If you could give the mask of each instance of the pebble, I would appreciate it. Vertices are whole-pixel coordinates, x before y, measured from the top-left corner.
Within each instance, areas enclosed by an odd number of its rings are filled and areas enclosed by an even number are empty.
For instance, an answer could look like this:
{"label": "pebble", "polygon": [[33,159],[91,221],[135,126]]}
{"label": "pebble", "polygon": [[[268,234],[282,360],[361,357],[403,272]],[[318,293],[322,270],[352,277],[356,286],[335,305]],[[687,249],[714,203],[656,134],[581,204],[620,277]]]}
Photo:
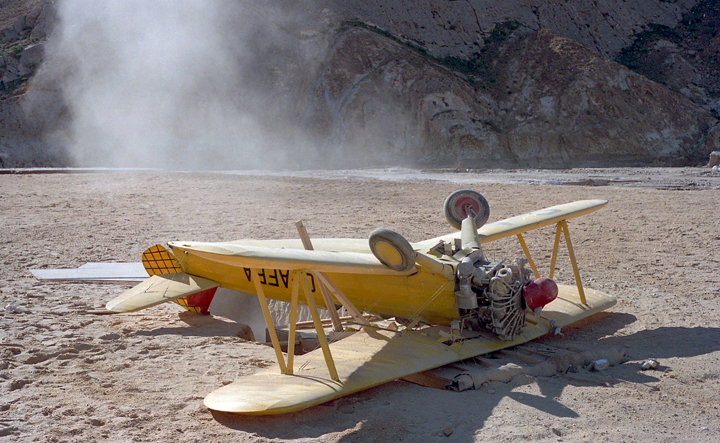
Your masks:
{"label": "pebble", "polygon": [[605,359],[598,359],[600,360],[593,361],[590,366],[589,370],[592,371],[598,371],[596,372],[602,371],[608,368],[609,366],[609,361]]}
{"label": "pebble", "polygon": [[5,306],[4,310],[9,313],[14,314],[31,314],[31,311],[27,308],[21,305],[16,306],[11,304],[9,304]]}
{"label": "pebble", "polygon": [[659,362],[658,361],[653,359],[650,359],[645,361],[640,364],[640,369],[643,370],[655,369],[659,366]]}

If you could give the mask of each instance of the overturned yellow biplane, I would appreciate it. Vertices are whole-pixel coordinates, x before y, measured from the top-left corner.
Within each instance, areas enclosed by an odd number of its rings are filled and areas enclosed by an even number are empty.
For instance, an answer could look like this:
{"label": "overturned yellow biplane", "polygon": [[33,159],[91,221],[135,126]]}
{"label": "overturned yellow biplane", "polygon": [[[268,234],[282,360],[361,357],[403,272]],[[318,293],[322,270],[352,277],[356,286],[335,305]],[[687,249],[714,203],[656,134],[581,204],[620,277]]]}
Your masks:
{"label": "overturned yellow biplane", "polygon": [[[615,297],[582,287],[566,220],[596,211],[608,202],[603,200],[586,200],[550,207],[539,211],[488,224],[489,205],[483,196],[471,190],[454,191],[445,201],[445,217],[460,232],[412,244],[391,229],[375,229],[367,239],[310,239],[301,223],[297,223],[300,239],[211,243],[178,241],[169,243],[169,250],[159,245],[146,249],[141,261],[150,278],[106,304],[109,311],[132,312],[172,300],[191,310],[206,313],[217,287],[258,296],[279,365],[242,378],[209,394],[204,401],[210,409],[245,414],[276,414],[295,411],[415,373],[529,341],[614,305]],[[295,343],[298,302],[309,306],[321,348],[302,356],[303,366],[296,366],[293,345],[283,354],[267,303],[267,298],[290,302],[289,343]],[[555,224],[556,236],[547,278],[540,275],[522,236],[524,232]],[[517,236],[526,256],[513,262],[487,260],[480,245],[509,236]],[[575,286],[557,285],[552,279],[563,233],[574,275]],[[344,331],[345,338],[329,344],[317,308],[329,309],[334,331]],[[394,317],[400,328],[389,328],[370,323],[363,312],[385,318]],[[342,305],[352,320],[343,324],[336,312]]]}

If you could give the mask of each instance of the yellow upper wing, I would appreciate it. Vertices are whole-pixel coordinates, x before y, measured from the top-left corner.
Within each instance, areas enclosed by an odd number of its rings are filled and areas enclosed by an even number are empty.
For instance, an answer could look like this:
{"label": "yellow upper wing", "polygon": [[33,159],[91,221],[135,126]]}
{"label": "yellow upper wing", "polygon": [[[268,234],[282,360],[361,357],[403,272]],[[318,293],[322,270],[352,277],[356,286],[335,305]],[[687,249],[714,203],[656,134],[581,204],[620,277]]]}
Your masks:
{"label": "yellow upper wing", "polygon": [[367,253],[357,252],[335,252],[315,250],[306,250],[275,247],[256,246],[234,242],[217,243],[197,242],[183,242],[177,241],[168,243],[173,248],[185,251],[189,251],[198,256],[214,256],[213,261],[242,267],[291,270],[304,270],[318,272],[356,274],[409,275],[415,271],[400,272],[393,270],[382,264],[368,249]]}
{"label": "yellow upper wing", "polygon": [[230,384],[216,390],[205,398],[205,405],[215,410],[253,415],[266,415],[293,412],[336,398],[412,374],[457,361],[527,342],[552,331],[553,325],[565,326],[612,306],[616,301],[615,297],[591,289],[587,290],[588,305],[581,305],[576,287],[559,285],[559,297],[543,309],[543,317],[528,323],[521,334],[512,341],[504,341],[489,333],[448,345],[443,343],[445,339],[436,331],[443,330],[450,333],[448,328],[435,327],[414,331],[398,332],[368,329],[329,345],[340,380],[332,380],[329,376],[324,357],[320,349],[298,357],[292,375],[282,375],[276,367],[261,370],[250,376],[242,377]]}

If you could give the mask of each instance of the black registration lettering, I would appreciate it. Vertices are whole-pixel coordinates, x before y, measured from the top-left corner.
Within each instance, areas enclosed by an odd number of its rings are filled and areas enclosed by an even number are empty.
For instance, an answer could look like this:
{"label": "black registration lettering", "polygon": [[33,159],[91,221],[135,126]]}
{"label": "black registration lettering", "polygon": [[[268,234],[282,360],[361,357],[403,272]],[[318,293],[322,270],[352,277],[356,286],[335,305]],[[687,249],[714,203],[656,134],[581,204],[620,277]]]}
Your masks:
{"label": "black registration lettering", "polygon": [[316,288],[314,276],[312,273],[310,273],[306,274],[310,277],[311,285],[311,292],[316,292]]}
{"label": "black registration lettering", "polygon": [[290,272],[288,269],[284,274],[282,270],[279,270],[280,279],[281,279],[283,284],[286,289],[289,287],[289,278]]}
{"label": "black registration lettering", "polygon": [[277,276],[278,272],[277,270],[273,270],[271,275],[269,272],[267,276],[268,280],[268,285],[270,286],[279,287],[278,274]]}
{"label": "black registration lettering", "polygon": [[[272,271],[263,269],[258,269],[257,272],[260,285],[261,284],[276,287],[280,287],[281,282],[285,289],[289,288],[290,278],[290,270],[281,270],[273,269]],[[252,282],[252,269],[243,267],[243,270],[248,282]],[[311,283],[311,291],[316,293],[316,282],[313,274],[308,273]]]}

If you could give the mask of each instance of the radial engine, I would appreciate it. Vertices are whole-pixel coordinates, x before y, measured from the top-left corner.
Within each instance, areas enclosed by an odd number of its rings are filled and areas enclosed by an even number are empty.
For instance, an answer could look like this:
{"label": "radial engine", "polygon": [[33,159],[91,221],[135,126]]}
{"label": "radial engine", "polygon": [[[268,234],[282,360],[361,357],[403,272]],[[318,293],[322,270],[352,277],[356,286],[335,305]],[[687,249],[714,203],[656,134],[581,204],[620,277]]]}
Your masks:
{"label": "radial engine", "polygon": [[530,310],[539,313],[542,307],[556,298],[558,291],[557,285],[549,278],[532,279],[532,271],[525,266],[528,262],[526,258],[520,258],[508,264],[504,261],[492,262],[486,260],[482,257],[473,259],[473,253],[462,259],[456,269],[456,303],[459,309],[463,329],[478,330],[486,329],[491,331],[503,340],[512,340],[520,334],[525,324],[526,312]]}
{"label": "radial engine", "polygon": [[[481,241],[477,230],[489,219],[489,204],[481,194],[471,190],[460,190],[451,194],[445,201],[444,212],[447,220],[452,226],[461,231],[459,246],[451,251],[452,256],[461,261],[456,265],[456,288],[455,292],[456,304],[459,310],[462,329],[479,330],[488,329],[504,340],[512,340],[523,331],[527,310],[539,313],[542,308],[557,297],[559,287],[549,278],[532,279],[533,272],[525,267],[528,262],[527,258],[520,258],[508,264],[504,261],[494,262],[486,260],[480,247]],[[448,249],[443,246],[438,249],[444,252]]]}

